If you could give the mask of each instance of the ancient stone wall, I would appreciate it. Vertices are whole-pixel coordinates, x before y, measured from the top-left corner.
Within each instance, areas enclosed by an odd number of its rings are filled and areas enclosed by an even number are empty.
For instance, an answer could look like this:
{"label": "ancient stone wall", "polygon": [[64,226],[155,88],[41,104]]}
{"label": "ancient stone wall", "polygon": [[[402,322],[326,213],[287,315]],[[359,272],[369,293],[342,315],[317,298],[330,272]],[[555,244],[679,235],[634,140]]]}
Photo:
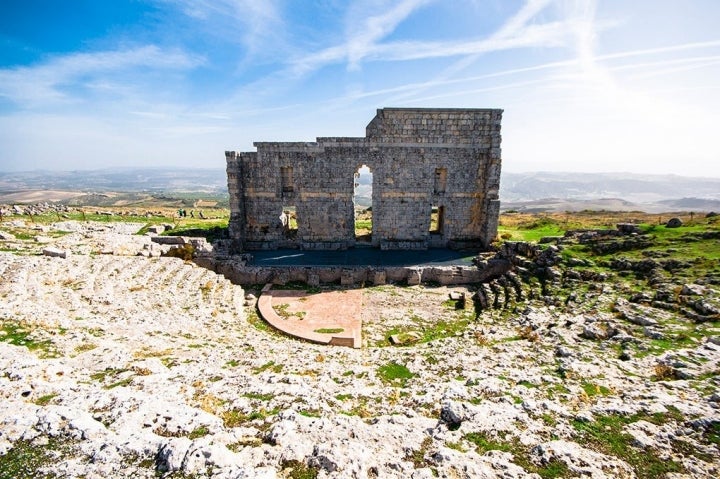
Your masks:
{"label": "ancient stone wall", "polygon": [[[316,142],[291,143],[256,142],[257,152],[242,153],[226,152],[231,211],[230,234],[245,250],[260,249],[292,248],[337,250],[355,246],[353,193],[356,172],[365,164],[373,174],[373,208],[372,245],[386,249],[425,249],[430,247],[485,248],[496,236],[499,207],[498,194],[501,162],[500,133],[502,110],[488,109],[414,109],[380,108],[368,126],[365,138],[318,137]],[[290,228],[283,211],[296,210],[297,229]],[[431,215],[434,210],[437,221],[431,226]]]}

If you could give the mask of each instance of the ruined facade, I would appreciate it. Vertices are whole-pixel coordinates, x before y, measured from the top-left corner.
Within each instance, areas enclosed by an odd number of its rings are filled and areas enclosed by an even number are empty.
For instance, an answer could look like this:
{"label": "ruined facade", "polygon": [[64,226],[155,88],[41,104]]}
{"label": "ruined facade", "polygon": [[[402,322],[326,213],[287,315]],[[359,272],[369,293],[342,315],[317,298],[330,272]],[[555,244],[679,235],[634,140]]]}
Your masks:
{"label": "ruined facade", "polygon": [[[496,237],[499,209],[498,195],[501,164],[501,109],[427,109],[383,108],[367,126],[365,137],[319,137],[316,142],[255,142],[256,152],[226,152],[231,214],[229,226],[230,236],[245,250],[289,248],[338,250],[356,246],[353,197],[356,176],[361,166],[368,166],[372,174],[372,245],[383,249],[484,248]],[[291,210],[296,218],[287,215]]]}

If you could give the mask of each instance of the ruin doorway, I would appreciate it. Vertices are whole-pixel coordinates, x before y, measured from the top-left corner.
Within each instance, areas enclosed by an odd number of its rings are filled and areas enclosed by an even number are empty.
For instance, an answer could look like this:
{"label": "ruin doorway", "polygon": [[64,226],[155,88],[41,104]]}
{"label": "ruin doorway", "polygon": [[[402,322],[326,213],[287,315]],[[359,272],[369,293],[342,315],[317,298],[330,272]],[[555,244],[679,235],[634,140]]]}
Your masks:
{"label": "ruin doorway", "polygon": [[373,187],[373,174],[367,165],[363,164],[354,174],[353,206],[354,212],[354,230],[356,243],[365,244],[370,244],[372,240],[372,233],[373,229],[372,225]]}
{"label": "ruin doorway", "polygon": [[440,206],[433,205],[431,208],[430,220],[429,231],[430,234],[442,234],[444,225],[444,207]]}
{"label": "ruin doorway", "polygon": [[279,217],[284,237],[287,239],[293,239],[297,238],[298,230],[297,211],[295,205],[284,205]]}

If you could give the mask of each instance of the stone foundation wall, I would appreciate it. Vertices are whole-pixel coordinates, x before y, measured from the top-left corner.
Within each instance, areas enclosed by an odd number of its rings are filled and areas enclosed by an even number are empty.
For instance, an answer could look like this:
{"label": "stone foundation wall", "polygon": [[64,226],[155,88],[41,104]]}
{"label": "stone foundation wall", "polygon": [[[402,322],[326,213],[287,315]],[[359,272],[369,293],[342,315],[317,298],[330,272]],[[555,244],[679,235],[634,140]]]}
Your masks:
{"label": "stone foundation wall", "polygon": [[225,260],[215,260],[209,257],[205,257],[194,260],[201,266],[214,271],[236,284],[285,284],[289,282],[300,282],[313,286],[335,283],[345,286],[365,286],[391,283],[408,284],[439,284],[444,285],[477,283],[482,279],[482,272],[475,266],[448,266],[438,267],[434,266],[388,267],[349,267],[293,266],[271,267],[246,265],[243,261]]}
{"label": "stone foundation wall", "polygon": [[[365,138],[317,138],[317,142],[297,143],[256,142],[257,153],[226,152],[228,183],[231,210],[230,235],[245,249],[301,248],[306,249],[346,249],[355,245],[353,200],[355,173],[365,164],[373,174],[373,218],[372,245],[386,249],[424,249],[430,247],[486,247],[496,236],[499,210],[500,134],[502,110],[480,109],[380,109],[368,126]],[[290,208],[296,211],[297,230],[289,229],[281,215]],[[430,232],[432,208],[440,212],[442,218],[436,231]]]}

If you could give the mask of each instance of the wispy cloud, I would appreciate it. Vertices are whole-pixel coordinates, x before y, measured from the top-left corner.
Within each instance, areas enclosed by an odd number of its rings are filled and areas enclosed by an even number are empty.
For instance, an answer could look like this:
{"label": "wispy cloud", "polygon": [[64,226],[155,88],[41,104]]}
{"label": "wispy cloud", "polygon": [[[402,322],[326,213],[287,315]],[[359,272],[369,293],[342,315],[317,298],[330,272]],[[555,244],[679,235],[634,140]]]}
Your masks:
{"label": "wispy cloud", "polygon": [[184,14],[196,20],[206,22],[210,34],[219,35],[227,39],[238,39],[246,49],[246,55],[254,56],[270,45],[284,42],[281,32],[285,31],[278,0],[158,0],[163,3],[176,5]]}
{"label": "wispy cloud", "polygon": [[[308,73],[331,63],[347,62],[349,69],[358,69],[362,61],[371,56],[375,57],[381,47],[378,42],[393,32],[401,22],[422,6],[429,4],[433,0],[404,0],[387,10],[386,2],[361,3],[349,11],[348,16],[345,42],[296,59],[292,63],[292,70],[298,74]],[[358,22],[357,18],[365,18]],[[376,14],[373,10],[381,12]]]}
{"label": "wispy cloud", "polygon": [[355,68],[363,61],[403,61],[476,55],[505,50],[534,47],[556,47],[565,45],[576,33],[577,27],[575,18],[529,24],[535,16],[552,2],[551,0],[530,0],[495,32],[483,38],[461,41],[404,41],[382,42],[396,27],[414,11],[429,2],[417,0],[409,0],[384,14],[370,17],[351,33],[346,42],[322,50],[299,58],[292,62],[295,73],[308,73],[329,64],[347,61],[350,68]]}
{"label": "wispy cloud", "polygon": [[[381,14],[367,16],[365,21],[358,24],[351,20],[348,38],[342,49],[351,69],[359,67],[360,62],[377,49],[377,43],[395,30],[399,24],[419,8],[429,3],[429,0],[404,0]],[[352,11],[349,18],[354,19],[358,13]]]}
{"label": "wispy cloud", "polygon": [[116,82],[112,80],[112,74],[140,68],[148,70],[185,70],[194,68],[205,62],[202,57],[188,54],[179,50],[164,50],[154,45],[126,49],[88,53],[78,53],[54,58],[37,65],[0,70],[0,95],[23,107],[44,106],[56,102],[69,101],[73,99],[68,92],[73,86],[86,88],[111,89],[116,87]]}
{"label": "wispy cloud", "polygon": [[[462,58],[436,75],[433,80],[404,89],[401,94],[393,98],[392,102],[401,102],[408,98],[415,97],[428,89],[438,85],[454,82],[461,72],[477,62],[483,55],[491,52],[521,48],[561,46],[565,43],[573,27],[571,22],[562,21],[529,24],[537,15],[553,3],[552,0],[527,0],[525,4],[496,30],[485,38],[467,42],[416,44],[409,48],[397,49],[395,54],[401,51],[405,53],[404,60],[446,57],[460,57]],[[462,79],[463,83],[489,77],[484,74],[481,78]]]}

